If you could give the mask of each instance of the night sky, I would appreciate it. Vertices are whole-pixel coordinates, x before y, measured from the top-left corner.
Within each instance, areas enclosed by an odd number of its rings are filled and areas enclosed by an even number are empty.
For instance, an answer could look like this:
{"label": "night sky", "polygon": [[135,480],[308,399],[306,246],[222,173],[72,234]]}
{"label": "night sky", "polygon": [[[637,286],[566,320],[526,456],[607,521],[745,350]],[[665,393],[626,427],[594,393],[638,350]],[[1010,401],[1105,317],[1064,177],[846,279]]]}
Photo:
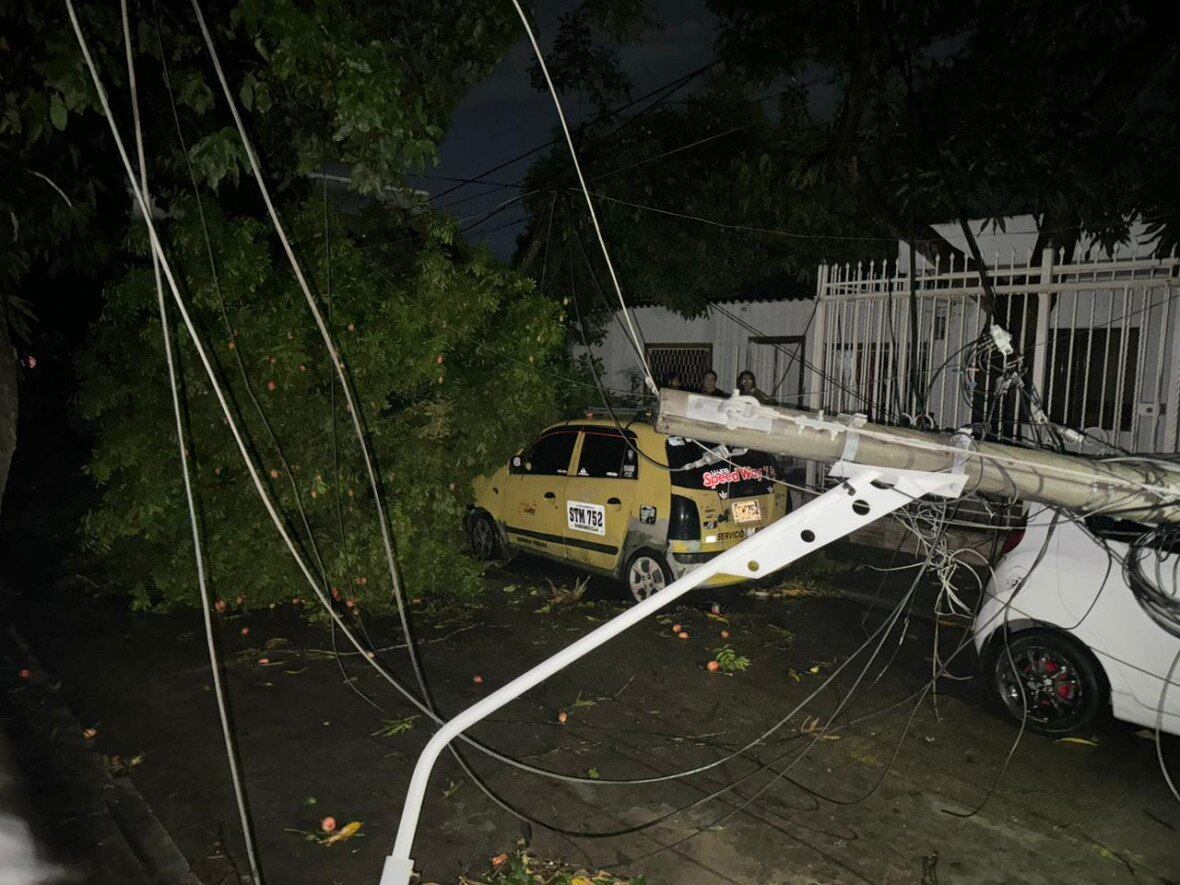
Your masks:
{"label": "night sky", "polygon": [[[528,70],[534,54],[524,34],[486,80],[475,86],[458,107],[440,151],[440,164],[423,177],[411,180],[415,187],[436,194],[455,185],[444,177],[470,178],[553,138],[558,119],[549,94],[531,88]],[[620,48],[619,55],[624,71],[631,79],[633,96],[641,95],[700,67],[712,57],[717,21],[702,0],[657,0],[652,5],[664,26],[641,44]],[[481,184],[465,186],[435,202],[436,208],[448,208],[457,218],[474,220],[518,192],[514,189]],[[497,255],[505,259],[511,255],[528,215],[514,205],[472,230],[472,241],[486,240]],[[543,51],[551,47],[559,15],[578,6],[576,0],[537,3],[537,24]],[[542,152],[488,176],[489,181],[503,183],[518,181]],[[562,95],[563,106],[572,122],[585,118],[593,109],[573,95]],[[689,95],[696,81],[678,95]]]}

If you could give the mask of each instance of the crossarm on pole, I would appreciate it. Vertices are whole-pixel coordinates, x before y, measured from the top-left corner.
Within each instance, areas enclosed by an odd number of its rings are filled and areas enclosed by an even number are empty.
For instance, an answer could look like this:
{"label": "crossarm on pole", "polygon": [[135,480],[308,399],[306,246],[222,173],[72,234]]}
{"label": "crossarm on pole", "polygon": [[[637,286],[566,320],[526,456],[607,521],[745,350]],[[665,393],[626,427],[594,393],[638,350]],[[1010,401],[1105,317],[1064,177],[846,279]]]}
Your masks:
{"label": "crossarm on pole", "polygon": [[925,495],[958,496],[963,486],[963,474],[881,470],[873,467],[841,464],[843,480],[826,492],[709,561],[569,645],[446,722],[424,747],[416,764],[407,793],[393,852],[386,860],[379,885],[408,885],[414,868],[410,853],[429,778],[438,758],[447,745],[461,733],[532,688],[714,576],[721,574],[762,578]]}

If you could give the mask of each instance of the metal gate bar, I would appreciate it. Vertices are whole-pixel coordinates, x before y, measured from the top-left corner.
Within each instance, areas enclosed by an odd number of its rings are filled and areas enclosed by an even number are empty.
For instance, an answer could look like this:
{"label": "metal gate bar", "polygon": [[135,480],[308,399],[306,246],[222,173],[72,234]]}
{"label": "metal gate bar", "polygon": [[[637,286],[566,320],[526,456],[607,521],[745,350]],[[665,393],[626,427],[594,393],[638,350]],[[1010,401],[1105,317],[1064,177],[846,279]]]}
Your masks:
{"label": "metal gate bar", "polygon": [[[1174,251],[1168,257],[1087,253],[1066,263],[1064,254],[1044,251],[1037,262],[996,254],[988,268],[993,290],[1006,301],[999,317],[1024,354],[1024,382],[1038,392],[1041,406],[1053,422],[1128,449],[1148,453],[1178,452],[1180,396],[1180,312],[1171,307],[1180,286],[1180,263]],[[954,253],[945,262],[917,260],[913,281],[896,261],[822,266],[817,283],[816,335],[809,398],[814,406],[837,411],[862,411],[896,420],[922,400],[936,427],[950,428],[978,419],[963,392],[964,382],[979,383],[990,400],[992,377],[964,378],[962,353],[984,329],[980,274]],[[1002,435],[1028,439],[1034,432],[1018,389],[1005,390],[993,424]],[[910,326],[911,310],[918,320],[918,330]]]}

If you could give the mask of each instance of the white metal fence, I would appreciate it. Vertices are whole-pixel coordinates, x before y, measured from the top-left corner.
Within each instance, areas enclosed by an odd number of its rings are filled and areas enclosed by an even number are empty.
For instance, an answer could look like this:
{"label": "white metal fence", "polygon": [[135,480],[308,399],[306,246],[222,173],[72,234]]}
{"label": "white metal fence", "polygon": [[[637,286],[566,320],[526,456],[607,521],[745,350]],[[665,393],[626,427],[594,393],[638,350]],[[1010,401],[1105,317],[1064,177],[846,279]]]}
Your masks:
{"label": "white metal fence", "polygon": [[[1116,249],[1113,254],[1064,262],[1064,256],[1047,249],[1038,261],[995,258],[987,270],[1000,307],[996,321],[1004,325],[1025,357],[1026,378],[1053,422],[1135,452],[1178,453],[1178,413],[1180,409],[1180,306],[1173,303],[1180,292],[1180,262],[1174,252],[1167,258],[1125,256]],[[989,398],[991,378],[964,377],[962,356],[981,331],[985,316],[979,301],[982,290],[978,272],[953,257],[948,266],[919,260],[912,285],[905,267],[896,262],[820,266],[817,284],[817,307],[811,344],[808,404],[812,407],[895,419],[921,401],[937,427],[954,428],[981,418],[973,412],[972,384],[984,384],[983,399]],[[1015,389],[999,393],[998,430],[1002,435],[1030,439],[1029,414]],[[916,399],[908,394],[911,377],[921,393]]]}

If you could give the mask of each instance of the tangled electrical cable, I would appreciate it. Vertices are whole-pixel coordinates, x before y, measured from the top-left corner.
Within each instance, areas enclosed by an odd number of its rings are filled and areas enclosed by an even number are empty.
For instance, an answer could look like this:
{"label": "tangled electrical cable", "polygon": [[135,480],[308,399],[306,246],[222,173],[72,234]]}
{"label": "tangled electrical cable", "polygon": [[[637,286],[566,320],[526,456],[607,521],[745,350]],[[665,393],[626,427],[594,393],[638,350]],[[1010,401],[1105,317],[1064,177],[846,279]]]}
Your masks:
{"label": "tangled electrical cable", "polygon": [[[379,664],[343,621],[326,597],[320,584],[308,569],[277,513],[259,478],[248,448],[234,419],[234,414],[222,391],[197,332],[188,313],[153,224],[145,210],[153,252],[158,256],[174,298],[201,358],[258,492],[272,519],[312,589],[336,624],[357,649],[383,677],[427,716],[437,722],[442,722],[438,713],[407,690]],[[706,765],[685,771],[651,778],[607,780],[564,775],[525,764],[483,746],[463,735],[463,740],[499,760],[528,772],[575,783],[612,784],[640,784],[662,782],[698,773],[728,762],[764,740],[796,713],[797,708],[777,725],[738,751]],[[103,90],[75,17],[74,22],[77,35],[121,155],[130,175],[130,167]],[[136,199],[143,203],[144,196],[131,177],[131,188]],[[494,795],[488,794],[497,804],[519,816],[523,816]],[[560,832],[573,832],[524,816],[529,819]],[[412,638],[406,645],[412,651]],[[198,20],[203,22],[197,6]],[[596,835],[590,833],[576,835]]]}
{"label": "tangled electrical cable", "polygon": [[[1124,575],[1135,599],[1154,623],[1173,636],[1180,637],[1180,554],[1180,527],[1161,525],[1144,532],[1131,542],[1123,561]],[[1152,560],[1151,578],[1143,566],[1148,559]],[[1162,571],[1170,559],[1170,581]],[[1169,582],[1172,588],[1170,592],[1164,588]]]}
{"label": "tangled electrical cable", "polygon": [[[876,658],[895,625],[899,622],[904,607],[907,611],[906,615],[908,619],[908,608],[913,602],[913,589],[899,604],[894,613],[852,656],[833,672],[825,682],[770,729],[741,748],[707,764],[683,771],[656,777],[612,780],[587,778],[564,775],[525,764],[488,748],[463,735],[463,738],[469,744],[501,761],[532,774],[536,774],[574,783],[615,784],[626,784],[631,785],[663,782],[704,772],[745,755],[758,744],[763,743],[795,715],[820,692],[824,690],[839,673],[869,645],[871,640],[877,639],[878,643],[872,654],[861,670],[852,691],[848,692],[834,713],[823,726],[825,730],[831,727],[837,716],[842,712],[871,665]],[[230,406],[225,401],[224,396],[217,384],[214,374],[178,290],[152,222],[150,212],[146,211],[146,192],[136,187],[130,164],[122,145],[106,102],[106,98],[88,53],[75,17],[74,24],[106,114],[110,122],[132,182],[132,189],[136,198],[144,209],[144,215],[147,221],[154,256],[158,257],[178,306],[184,319],[192,334],[202,360],[213,381],[215,389],[248,466],[252,464],[247,448],[233,422]],[[394,679],[385,668],[375,662],[371,656],[372,643],[368,641],[368,647],[357,639],[350,628],[343,621],[322,592],[323,574],[317,579],[310,571],[302,560],[290,538],[284,530],[271,502],[258,479],[255,471],[251,466],[251,473],[258,491],[272,518],[315,592],[332,617],[334,625],[338,625],[360,654],[365,655],[379,673],[396,687],[398,691],[435,722],[442,722],[441,716],[431,700],[424,683],[422,683],[425,700],[420,699]],[[941,536],[947,525],[944,513],[936,517],[928,512],[918,514],[910,518],[913,530],[919,534],[927,555],[918,576],[919,579],[928,569],[933,568],[947,595],[939,597],[953,610],[962,607],[962,602],[950,587],[950,581],[955,570],[962,564],[958,555],[947,550]],[[596,836],[615,835],[655,825],[671,815],[666,815],[641,825],[610,833],[582,833],[565,829],[525,816],[525,818],[560,832],[581,836]],[[781,778],[786,777],[785,771],[790,771],[789,764],[784,771],[775,770],[775,777],[755,794],[725,816],[730,816],[754,801]],[[413,640],[406,622],[401,598],[399,594],[397,599],[406,637],[406,644],[416,671],[419,667],[413,648]],[[952,658],[946,658],[941,669],[935,662],[933,678],[926,689],[932,688]],[[490,798],[503,808],[519,816],[524,816],[495,795],[489,792]],[[694,806],[729,791],[739,780],[693,804]],[[284,238],[284,243],[302,285],[306,292],[306,285]],[[247,142],[247,155],[253,164],[256,175],[261,179],[253,153]],[[988,360],[994,358],[993,354],[981,351],[973,354],[976,359]],[[351,394],[348,383],[341,377],[342,387],[351,405]],[[200,16],[200,8],[193,3],[207,40],[209,36],[203,20]],[[224,89],[228,92],[228,87],[218,64],[218,75]],[[810,744],[801,751],[796,761],[820,738],[818,736],[813,738]],[[393,567],[391,557],[391,572],[393,572],[394,592],[398,594],[397,578]],[[363,449],[365,445],[363,432],[358,425],[358,438]],[[772,763],[761,763],[755,760],[758,765],[757,771],[766,770]],[[263,186],[264,197],[273,218],[274,212]],[[350,408],[355,420],[359,422],[359,410]],[[326,343],[331,347],[331,341],[325,332]],[[241,127],[241,122],[235,112],[235,120]],[[275,218],[276,228],[283,233]],[[380,503],[380,495],[377,491],[376,496]],[[479,779],[469,771],[479,784]],[[214,59],[217,57],[210,46]],[[605,399],[607,394],[600,389]],[[74,10],[71,5],[71,18]],[[966,646],[965,642],[959,650]],[[626,306],[624,302],[623,307],[625,312]],[[678,809],[675,814],[684,809]]]}

